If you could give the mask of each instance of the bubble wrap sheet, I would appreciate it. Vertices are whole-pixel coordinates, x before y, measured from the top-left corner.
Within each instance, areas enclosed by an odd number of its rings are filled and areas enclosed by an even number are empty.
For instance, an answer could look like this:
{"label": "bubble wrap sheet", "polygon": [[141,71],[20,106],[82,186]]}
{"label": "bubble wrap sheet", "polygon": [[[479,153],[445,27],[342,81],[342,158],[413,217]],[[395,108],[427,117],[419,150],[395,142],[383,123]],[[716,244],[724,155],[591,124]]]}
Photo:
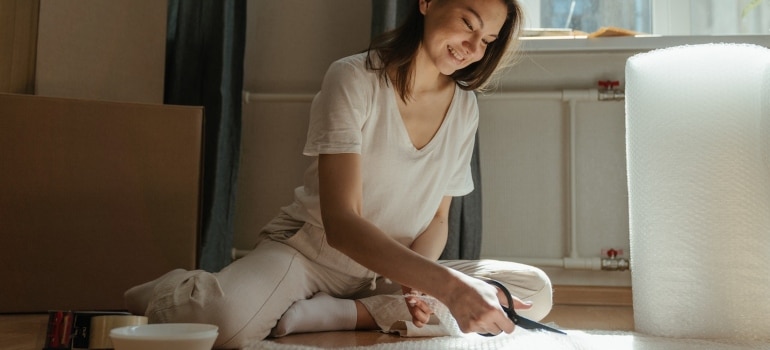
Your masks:
{"label": "bubble wrap sheet", "polygon": [[[477,335],[432,337],[422,340],[401,341],[359,346],[356,345],[333,347],[338,350],[519,350],[667,350],[770,350],[770,343],[741,340],[719,340],[685,339],[654,337],[636,333],[597,331],[588,332],[580,331],[568,331],[568,336],[547,332],[537,332],[518,329],[511,334],[500,335],[493,337],[484,337]],[[332,347],[289,344],[281,344],[268,340],[254,342],[243,349],[246,350],[316,350],[328,349]]]}
{"label": "bubble wrap sheet", "polygon": [[770,173],[768,163],[770,135],[770,50],[759,46],[736,44],[707,44],[675,47],[651,51],[631,57],[626,64],[626,123],[631,263],[636,331],[661,336],[704,338],[770,338]]}
{"label": "bubble wrap sheet", "polygon": [[[463,335],[463,332],[461,331],[459,326],[449,310],[445,305],[433,297],[429,296],[420,296],[416,298],[422,299],[434,312],[434,314],[438,319],[445,335],[458,336]],[[405,295],[406,298],[409,295]]]}

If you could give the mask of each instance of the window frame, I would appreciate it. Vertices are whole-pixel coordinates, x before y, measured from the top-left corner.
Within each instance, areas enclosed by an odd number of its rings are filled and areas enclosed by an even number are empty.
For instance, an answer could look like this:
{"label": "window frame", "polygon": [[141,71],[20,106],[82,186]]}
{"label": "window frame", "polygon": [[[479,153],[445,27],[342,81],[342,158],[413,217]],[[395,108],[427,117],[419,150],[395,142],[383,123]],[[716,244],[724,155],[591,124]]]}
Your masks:
{"label": "window frame", "polygon": [[690,1],[652,0],[651,8],[652,14],[652,32],[656,35],[668,36],[691,35],[691,30]]}

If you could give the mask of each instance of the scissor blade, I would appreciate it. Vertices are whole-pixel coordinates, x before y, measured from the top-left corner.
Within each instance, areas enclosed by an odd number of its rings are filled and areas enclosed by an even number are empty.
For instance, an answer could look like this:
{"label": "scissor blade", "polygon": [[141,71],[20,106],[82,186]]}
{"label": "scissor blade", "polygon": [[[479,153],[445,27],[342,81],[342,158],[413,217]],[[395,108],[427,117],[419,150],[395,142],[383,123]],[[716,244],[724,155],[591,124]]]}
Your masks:
{"label": "scissor blade", "polygon": [[518,322],[516,322],[516,325],[525,329],[534,330],[543,330],[557,333],[566,335],[566,333],[562,331],[548,326],[521,316],[517,316]]}

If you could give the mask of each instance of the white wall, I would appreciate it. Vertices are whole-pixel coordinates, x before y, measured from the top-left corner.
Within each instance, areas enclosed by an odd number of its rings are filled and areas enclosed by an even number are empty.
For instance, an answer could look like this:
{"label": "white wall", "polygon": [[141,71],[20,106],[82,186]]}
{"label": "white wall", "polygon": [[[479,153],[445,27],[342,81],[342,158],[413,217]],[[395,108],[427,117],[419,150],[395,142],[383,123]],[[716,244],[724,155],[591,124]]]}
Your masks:
{"label": "white wall", "polygon": [[150,103],[163,103],[166,32],[166,21],[167,5],[165,1],[147,0],[40,0],[37,57],[35,79],[35,94],[39,95],[72,98]]}
{"label": "white wall", "polygon": [[[568,108],[560,101],[494,101],[481,99],[480,139],[484,214],[483,256],[507,259],[520,257],[559,258],[567,254],[569,220],[568,141]],[[327,0],[320,2],[296,0],[274,1],[250,0],[249,5],[245,89],[262,93],[309,94],[318,90],[325,68],[335,59],[365,49],[369,37],[370,2],[358,0]],[[291,202],[293,188],[299,185],[308,160],[301,155],[310,102],[262,102],[245,103],[242,157],[236,220],[236,248],[250,249],[259,229],[283,206]],[[577,211],[578,249],[581,256],[598,256],[606,247],[628,251],[627,195],[625,174],[624,103],[617,102],[582,102],[577,105],[576,143],[577,165]],[[594,88],[598,80],[623,80],[625,61],[635,51],[591,51],[549,52],[532,51],[523,53],[519,63],[501,78],[499,89],[509,91],[553,91],[569,88]],[[630,273],[549,270],[556,283],[571,284],[630,285]]]}
{"label": "white wall", "polygon": [[[321,1],[287,0],[276,1],[250,0],[248,4],[248,22],[246,40],[244,89],[261,93],[312,94],[319,89],[324,74],[329,64],[337,59],[366,49],[370,34],[371,2],[359,0],[327,0]],[[238,187],[235,247],[241,249],[251,249],[259,229],[278,212],[279,207],[291,203],[294,188],[301,183],[302,175],[309,160],[300,153],[304,145],[310,102],[254,102],[243,105],[242,151]]]}
{"label": "white wall", "polygon": [[[483,206],[483,231],[482,257],[519,261],[523,258],[560,258],[569,255],[570,215],[570,109],[567,103],[554,99],[516,99],[508,100],[480,99],[481,118],[479,127]],[[575,178],[577,249],[580,257],[599,257],[603,250],[611,248],[629,252],[625,150],[624,101],[581,101],[575,105]],[[625,61],[634,52],[548,52],[524,51],[517,64],[501,78],[498,91],[554,91],[596,88],[599,80],[623,80]],[[556,284],[630,285],[630,272],[617,272],[546,269]]]}

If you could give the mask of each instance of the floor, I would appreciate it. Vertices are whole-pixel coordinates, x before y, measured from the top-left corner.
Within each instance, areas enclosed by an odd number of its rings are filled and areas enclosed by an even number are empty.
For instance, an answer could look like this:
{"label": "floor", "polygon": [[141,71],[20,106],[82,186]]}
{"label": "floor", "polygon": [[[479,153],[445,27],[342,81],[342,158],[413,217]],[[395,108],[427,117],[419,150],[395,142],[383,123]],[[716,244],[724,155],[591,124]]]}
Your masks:
{"label": "floor", "polygon": [[[552,323],[561,329],[604,330],[632,331],[634,327],[633,320],[633,311],[631,306],[593,306],[571,305],[555,305],[549,315],[540,322],[548,324]],[[324,348],[331,348],[370,345],[376,343],[384,343],[404,341],[411,341],[412,339],[376,332],[330,332],[323,334],[299,334],[273,340],[279,343],[301,345],[311,345]]]}
{"label": "floor", "polygon": [[[562,329],[604,330],[633,330],[633,312],[631,306],[605,306],[555,305],[552,311],[546,319],[542,320],[543,323],[552,323]],[[47,314],[0,314],[0,349],[9,350],[42,350],[46,330]],[[406,341],[411,340],[376,332],[328,332],[320,333],[291,335],[274,341],[286,344],[309,345],[326,348],[331,348],[347,346],[367,345],[378,343]]]}

